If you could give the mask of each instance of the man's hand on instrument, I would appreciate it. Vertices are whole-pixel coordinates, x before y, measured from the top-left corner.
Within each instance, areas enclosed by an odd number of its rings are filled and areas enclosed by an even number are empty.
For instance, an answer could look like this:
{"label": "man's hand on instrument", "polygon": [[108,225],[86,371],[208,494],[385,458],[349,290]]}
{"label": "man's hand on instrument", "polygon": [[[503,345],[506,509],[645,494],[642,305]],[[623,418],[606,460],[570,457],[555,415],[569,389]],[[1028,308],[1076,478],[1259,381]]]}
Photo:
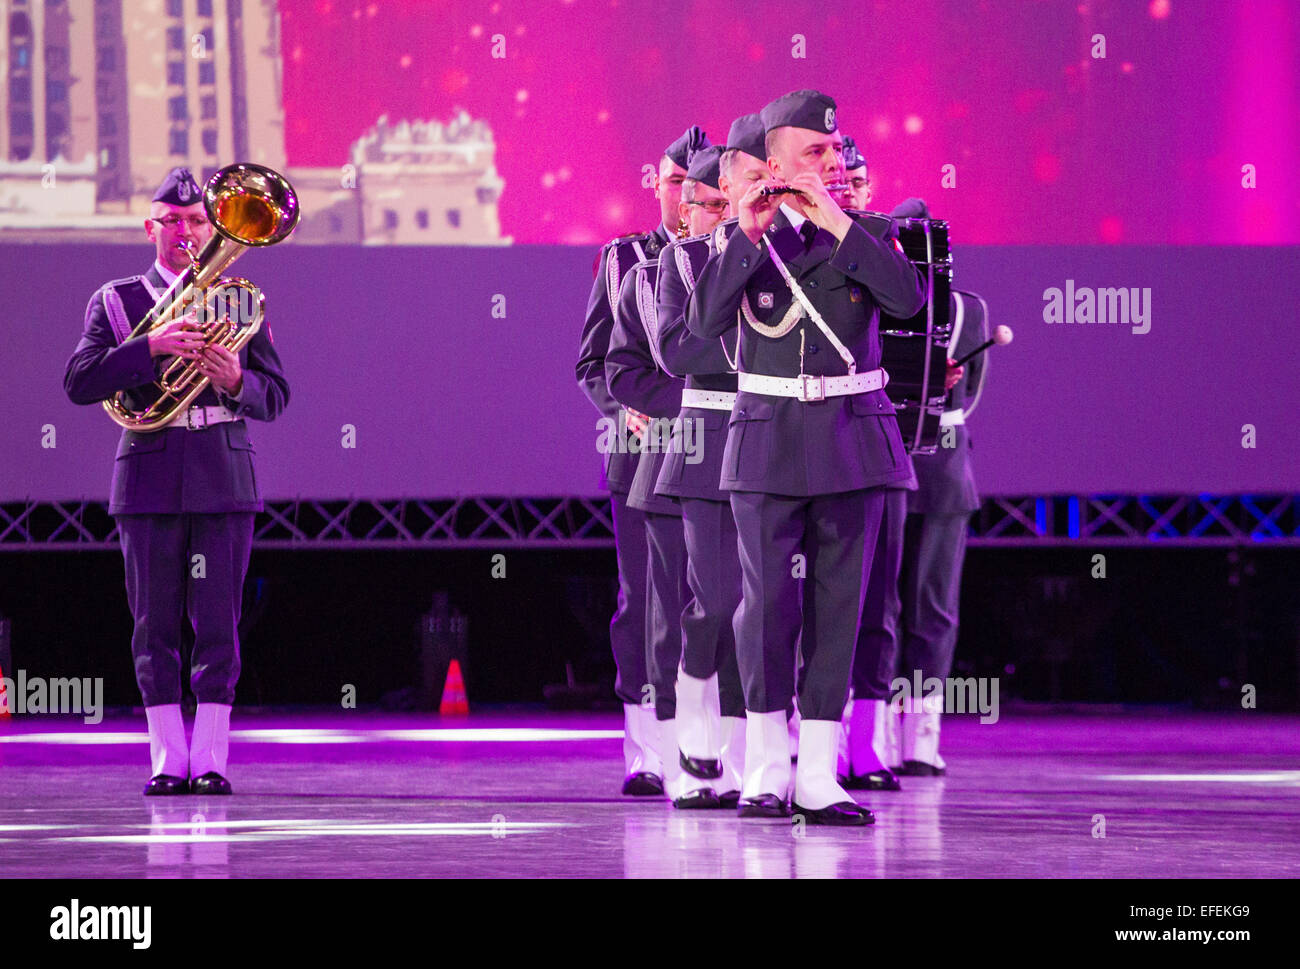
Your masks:
{"label": "man's hand on instrument", "polygon": [[842,240],[852,224],[851,218],[845,214],[840,206],[828,191],[820,176],[810,172],[797,174],[788,184],[798,189],[804,202],[804,215],[817,226],[831,233]]}
{"label": "man's hand on instrument", "polygon": [[646,415],[639,412],[631,408],[626,408],[627,416],[627,429],[640,441],[644,440],[644,436],[649,424],[650,418]]}
{"label": "man's hand on instrument", "polygon": [[950,390],[960,380],[964,373],[964,366],[956,366],[956,360],[952,358],[947,358],[947,368],[945,380],[945,391]]}
{"label": "man's hand on instrument", "polygon": [[204,348],[197,359],[200,372],[209,377],[213,386],[230,396],[238,396],[242,388],[242,370],[238,355],[226,347],[219,345],[209,345]]}
{"label": "man's hand on instrument", "polygon": [[168,356],[179,356],[187,360],[196,358],[206,341],[192,313],[184,317],[172,320],[163,326],[149,332],[147,339],[151,357]]}
{"label": "man's hand on instrument", "polygon": [[761,181],[754,184],[739,202],[738,223],[740,228],[755,246],[759,245],[761,238],[770,226],[782,201],[782,195],[763,195],[764,187],[772,187],[774,183],[770,181]]}

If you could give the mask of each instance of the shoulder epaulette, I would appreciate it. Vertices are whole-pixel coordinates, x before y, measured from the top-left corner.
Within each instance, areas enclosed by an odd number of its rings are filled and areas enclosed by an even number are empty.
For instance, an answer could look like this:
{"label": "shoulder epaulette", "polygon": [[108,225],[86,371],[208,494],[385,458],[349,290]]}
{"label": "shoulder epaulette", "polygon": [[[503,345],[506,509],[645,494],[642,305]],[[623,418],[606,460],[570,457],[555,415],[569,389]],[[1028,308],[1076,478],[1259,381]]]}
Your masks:
{"label": "shoulder epaulette", "polygon": [[895,219],[886,213],[864,210],[846,209],[845,212],[865,229],[878,237],[883,238],[896,223]]}
{"label": "shoulder epaulette", "polygon": [[842,210],[851,216],[867,220],[893,221],[893,217],[886,213],[870,210],[848,209]]}
{"label": "shoulder epaulette", "polygon": [[103,288],[116,288],[121,285],[143,282],[144,276],[142,274],[131,276],[113,280],[105,283]]}
{"label": "shoulder epaulette", "polygon": [[[605,258],[605,274],[607,299],[611,306],[617,303],[619,291],[625,269],[621,263],[625,263],[629,257],[627,250],[631,247],[638,262],[648,255],[657,255],[659,247],[648,245],[654,234],[650,232],[641,232],[617,237],[609,242],[602,251],[607,254]],[[646,252],[640,248],[641,243],[648,243],[645,247]],[[626,269],[631,270],[630,264]]]}
{"label": "shoulder epaulette", "polygon": [[738,227],[739,223],[739,218],[731,218],[721,222],[712,230],[711,237],[712,244],[718,252],[724,251],[728,240]]}
{"label": "shoulder epaulette", "polygon": [[103,285],[98,293],[107,315],[109,323],[120,345],[128,339],[133,329],[124,304],[122,290],[129,286],[136,286],[145,291],[139,295],[142,300],[153,295],[147,286],[142,275],[137,275],[113,280]]}

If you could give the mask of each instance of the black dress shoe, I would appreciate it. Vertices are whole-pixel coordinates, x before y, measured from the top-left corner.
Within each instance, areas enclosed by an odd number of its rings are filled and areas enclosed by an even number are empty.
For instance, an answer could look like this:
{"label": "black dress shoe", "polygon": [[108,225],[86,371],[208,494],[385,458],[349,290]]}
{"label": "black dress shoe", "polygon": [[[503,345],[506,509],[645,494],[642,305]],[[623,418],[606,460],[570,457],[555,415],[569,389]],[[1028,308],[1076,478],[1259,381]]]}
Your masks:
{"label": "black dress shoe", "polygon": [[755,797],[745,799],[738,804],[738,816],[744,818],[783,818],[789,816],[789,811],[785,801],[773,794],[762,794]]}
{"label": "black dress shoe", "polygon": [[946,769],[916,760],[908,760],[895,772],[905,776],[942,776],[946,774]]}
{"label": "black dress shoe", "polygon": [[736,790],[720,793],[719,797],[720,807],[728,809],[736,809],[740,800],[740,791]]}
{"label": "black dress shoe", "polygon": [[683,810],[716,809],[722,807],[717,794],[710,788],[703,788],[688,793],[672,800],[674,807]]}
{"label": "black dress shoe", "polygon": [[696,778],[710,780],[720,778],[723,772],[720,760],[714,759],[692,758],[679,751],[679,762],[682,769],[687,773]]}
{"label": "black dress shoe", "polygon": [[665,794],[662,778],[655,774],[643,771],[631,774],[625,780],[622,787],[622,795],[642,797],[662,796]]}
{"label": "black dress shoe", "polygon": [[144,796],[167,796],[188,795],[190,791],[189,779],[165,774],[160,774],[152,777],[143,792]]}
{"label": "black dress shoe", "polygon": [[807,824],[838,826],[858,826],[874,824],[874,816],[870,811],[851,801],[836,803],[821,809],[812,810],[803,808],[792,802],[792,815],[797,818],[802,816]]}
{"label": "black dress shoe", "polygon": [[880,770],[861,775],[850,774],[841,785],[847,789],[854,790],[895,791],[901,790],[901,785],[894,773],[887,768],[883,768]]}
{"label": "black dress shoe", "polygon": [[193,779],[191,783],[192,793],[196,795],[229,795],[233,793],[230,782],[219,773],[212,771]]}

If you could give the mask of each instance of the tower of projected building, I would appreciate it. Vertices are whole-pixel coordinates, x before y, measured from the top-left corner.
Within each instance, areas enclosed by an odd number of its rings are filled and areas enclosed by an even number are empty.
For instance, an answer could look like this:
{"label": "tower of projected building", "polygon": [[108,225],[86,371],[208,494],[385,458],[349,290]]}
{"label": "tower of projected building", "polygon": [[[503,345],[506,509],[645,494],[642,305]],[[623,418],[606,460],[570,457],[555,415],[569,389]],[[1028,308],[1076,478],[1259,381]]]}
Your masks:
{"label": "tower of projected building", "polygon": [[6,229],[61,227],[111,233],[118,216],[141,216],[160,179],[171,167],[186,166],[202,177],[234,159],[255,161],[282,170],[285,162],[278,10],[274,0],[0,0],[0,221]]}

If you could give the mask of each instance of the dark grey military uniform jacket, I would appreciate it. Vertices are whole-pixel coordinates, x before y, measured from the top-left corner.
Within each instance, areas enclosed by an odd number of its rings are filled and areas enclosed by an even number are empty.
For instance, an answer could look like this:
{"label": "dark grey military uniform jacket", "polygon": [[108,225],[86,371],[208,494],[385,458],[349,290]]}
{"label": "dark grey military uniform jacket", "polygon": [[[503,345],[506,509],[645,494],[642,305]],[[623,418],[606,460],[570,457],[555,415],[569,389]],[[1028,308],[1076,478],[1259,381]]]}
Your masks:
{"label": "dark grey military uniform jacket", "polygon": [[[253,447],[245,421],[240,419],[197,430],[175,427],[145,434],[124,429],[119,442],[110,491],[109,514],[152,514],[252,512],[264,509],[254,470]],[[126,390],[128,407],[143,408],[160,395],[154,383],[164,359],[150,356],[146,334],[120,342],[109,312],[110,303],[118,299],[130,330],[145,318],[156,300],[144,280],[160,294],[168,288],[154,266],[144,275],[110,282],[96,292],[87,306],[82,336],[66,367],[64,385],[69,399],[82,406],[97,403]],[[219,394],[210,384],[195,401],[194,406],[225,406],[240,417],[268,421],[275,419],[287,404],[290,389],[266,324],[239,352],[244,381],[238,399]]]}
{"label": "dark grey military uniform jacket", "polygon": [[681,511],[674,500],[655,494],[655,485],[671,444],[670,423],[678,414],[684,381],[665,372],[657,359],[651,336],[655,325],[655,288],[658,260],[648,260],[635,266],[622,283],[606,358],[606,371],[610,393],[619,403],[647,415],[655,423],[647,431],[641,444],[643,448],[628,497],[629,505],[644,511],[679,516]]}
{"label": "dark grey military uniform jacket", "polygon": [[[880,367],[879,307],[902,319],[920,311],[926,297],[923,278],[898,247],[895,225],[888,217],[852,212],[853,224],[842,241],[820,230],[808,250],[783,211],[778,213],[761,248],[750,242],[735,223],[726,224],[725,243],[702,269],[689,302],[686,323],[691,332],[710,340],[739,328],[740,372],[797,378],[802,344],[804,374],[835,376],[847,374],[847,365],[818,328],[805,315],[768,254],[767,245],[776,245],[788,269],[853,356],[859,374]],[[813,402],[741,392],[732,413],[721,481],[723,489],[795,496],[832,494],[905,482],[911,473],[889,397],[881,390]]]}
{"label": "dark grey military uniform jacket", "polygon": [[[607,382],[605,360],[614,323],[614,308],[617,303],[621,284],[636,263],[655,257],[668,241],[667,231],[661,225],[652,232],[622,237],[603,246],[598,257],[596,275],[589,298],[576,367],[576,375],[581,388],[604,418],[618,421],[620,405],[611,394]],[[627,494],[630,490],[640,455],[629,448],[625,439],[622,445],[605,456],[604,473],[610,491]]]}
{"label": "dark grey military uniform jacket", "polygon": [[[725,223],[712,232],[675,242],[660,253],[657,288],[657,323],[656,342],[661,362],[670,373],[685,377],[685,387],[735,394],[736,378],[730,361],[735,359],[735,332],[712,339],[701,338],[688,330],[685,319],[689,298],[698,276],[715,250],[713,240],[725,238]],[[719,487],[727,435],[729,412],[707,408],[681,407],[681,422],[692,421],[696,459],[690,457],[680,436],[664,462],[656,487],[660,494],[727,502],[727,494]]]}

